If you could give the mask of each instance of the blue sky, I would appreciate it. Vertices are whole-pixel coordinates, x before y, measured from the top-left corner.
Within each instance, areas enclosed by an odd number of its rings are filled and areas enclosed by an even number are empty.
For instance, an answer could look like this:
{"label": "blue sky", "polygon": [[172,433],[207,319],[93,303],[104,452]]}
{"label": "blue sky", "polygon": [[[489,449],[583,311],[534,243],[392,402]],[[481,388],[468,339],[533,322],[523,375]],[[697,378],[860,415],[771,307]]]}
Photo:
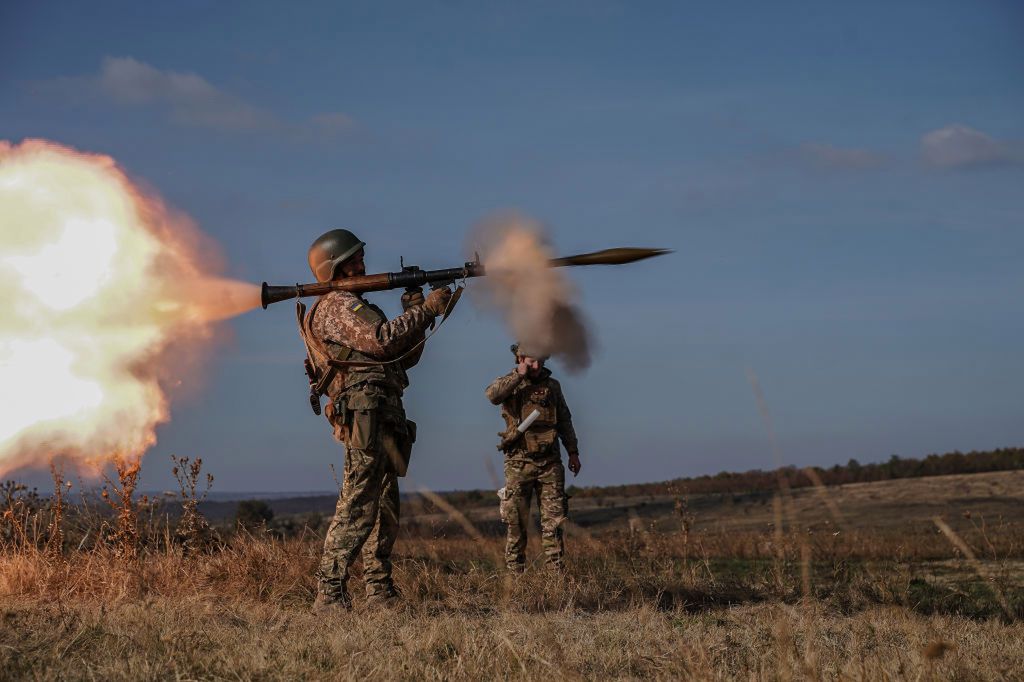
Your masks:
{"label": "blue sky", "polygon": [[[561,377],[582,438],[583,484],[609,484],[772,466],[771,450],[746,373],[755,372],[765,393],[786,463],[820,464],[1022,444],[1024,435],[1022,336],[1024,301],[1024,12],[1017,3],[630,3],[609,1],[537,3],[5,3],[0,11],[0,139],[40,137],[112,156],[223,244],[234,277],[282,284],[307,280],[306,247],[323,230],[347,226],[368,242],[368,270],[397,270],[399,255],[430,269],[459,264],[467,229],[494,211],[513,208],[546,223],[561,253],[628,245],[673,247],[673,256],[618,269],[572,272],[599,344],[595,363],[584,375]],[[292,308],[284,304],[233,320],[233,340],[217,349],[203,384],[176,405],[144,467],[145,487],[169,485],[169,454],[203,457],[220,490],[331,490],[330,464],[342,461],[325,422],[309,413]],[[421,437],[409,475],[417,482],[439,489],[490,486],[485,460],[499,464],[493,445],[500,420],[481,390],[511,364],[502,324],[466,304],[427,350],[405,401]],[[399,296],[379,293],[372,299],[395,314]]]}

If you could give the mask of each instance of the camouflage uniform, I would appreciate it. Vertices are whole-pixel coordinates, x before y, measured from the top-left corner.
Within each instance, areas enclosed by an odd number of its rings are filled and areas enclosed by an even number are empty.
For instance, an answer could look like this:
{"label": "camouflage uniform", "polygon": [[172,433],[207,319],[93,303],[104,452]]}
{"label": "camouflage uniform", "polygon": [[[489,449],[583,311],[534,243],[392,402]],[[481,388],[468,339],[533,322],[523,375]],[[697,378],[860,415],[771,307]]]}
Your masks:
{"label": "camouflage uniform", "polygon": [[507,431],[498,435],[507,436],[536,409],[541,415],[521,436],[505,449],[505,484],[500,505],[502,520],[507,524],[506,563],[510,570],[518,572],[524,569],[530,499],[536,492],[540,512],[542,539],[547,565],[561,569],[564,552],[563,526],[568,517],[567,500],[564,488],[565,473],[558,444],[559,438],[570,455],[578,455],[578,445],[571,415],[558,381],[552,378],[550,370],[543,368],[537,380],[522,376],[515,370],[495,380],[485,391],[492,404],[500,404]]}
{"label": "camouflage uniform", "polygon": [[[418,362],[422,346],[399,362],[385,365],[354,366],[336,374],[327,388],[328,403],[325,410],[338,439],[346,444],[343,488],[325,539],[324,551],[317,574],[320,594],[328,600],[345,599],[350,569],[361,549],[368,596],[389,596],[394,593],[390,555],[398,532],[400,504],[397,476],[404,475],[416,425],[406,420],[401,398],[408,381],[406,370]],[[423,339],[424,331],[435,316],[422,306],[414,306],[390,322],[379,308],[366,302],[360,295],[337,290],[320,298],[311,308],[304,323],[314,342],[324,347],[331,359],[356,363],[393,360],[402,356]]]}

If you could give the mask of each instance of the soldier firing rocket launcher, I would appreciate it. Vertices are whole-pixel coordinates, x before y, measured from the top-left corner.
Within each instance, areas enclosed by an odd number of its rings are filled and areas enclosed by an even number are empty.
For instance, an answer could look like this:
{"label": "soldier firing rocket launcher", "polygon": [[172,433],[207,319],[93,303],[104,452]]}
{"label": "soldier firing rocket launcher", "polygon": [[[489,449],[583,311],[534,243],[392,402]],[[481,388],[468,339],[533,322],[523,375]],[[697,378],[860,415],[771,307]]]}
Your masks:
{"label": "soldier firing rocket launcher", "polygon": [[[436,286],[450,284],[458,280],[486,276],[485,270],[478,257],[475,261],[466,262],[462,267],[438,270],[426,271],[414,266],[406,266],[399,272],[371,274],[351,277],[330,281],[290,286],[269,286],[266,282],[262,282],[261,302],[264,309],[273,303],[289,299],[323,295],[333,291],[341,290],[359,293],[416,287],[428,284]],[[670,249],[621,247],[549,260],[551,267],[625,264],[669,253]]]}

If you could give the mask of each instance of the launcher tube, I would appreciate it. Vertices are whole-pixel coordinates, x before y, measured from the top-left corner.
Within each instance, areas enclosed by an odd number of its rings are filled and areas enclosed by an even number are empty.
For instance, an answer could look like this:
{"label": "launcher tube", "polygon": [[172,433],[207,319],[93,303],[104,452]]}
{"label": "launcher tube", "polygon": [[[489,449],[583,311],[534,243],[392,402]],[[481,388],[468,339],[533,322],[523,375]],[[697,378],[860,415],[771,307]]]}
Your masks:
{"label": "launcher tube", "polygon": [[[265,281],[262,285],[261,302],[264,310],[272,303],[298,297],[320,296],[333,291],[343,290],[358,293],[422,286],[426,284],[451,283],[456,280],[482,276],[486,274],[483,265],[478,262],[468,262],[463,267],[429,271],[409,269],[398,272],[364,275],[326,282],[288,286],[269,286]],[[553,259],[549,261],[551,267],[594,265],[620,265],[672,252],[667,249],[656,249],[623,247]]]}

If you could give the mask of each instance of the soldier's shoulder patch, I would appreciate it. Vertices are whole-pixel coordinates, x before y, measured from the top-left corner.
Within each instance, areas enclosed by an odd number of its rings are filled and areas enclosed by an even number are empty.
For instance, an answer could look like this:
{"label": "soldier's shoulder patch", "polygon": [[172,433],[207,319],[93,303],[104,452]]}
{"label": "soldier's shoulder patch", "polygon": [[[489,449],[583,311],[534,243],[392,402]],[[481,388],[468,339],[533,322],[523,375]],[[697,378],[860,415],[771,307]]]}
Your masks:
{"label": "soldier's shoulder patch", "polygon": [[365,322],[375,324],[382,321],[382,317],[378,313],[373,306],[357,298],[357,299],[348,305],[348,309],[353,313],[361,320]]}

